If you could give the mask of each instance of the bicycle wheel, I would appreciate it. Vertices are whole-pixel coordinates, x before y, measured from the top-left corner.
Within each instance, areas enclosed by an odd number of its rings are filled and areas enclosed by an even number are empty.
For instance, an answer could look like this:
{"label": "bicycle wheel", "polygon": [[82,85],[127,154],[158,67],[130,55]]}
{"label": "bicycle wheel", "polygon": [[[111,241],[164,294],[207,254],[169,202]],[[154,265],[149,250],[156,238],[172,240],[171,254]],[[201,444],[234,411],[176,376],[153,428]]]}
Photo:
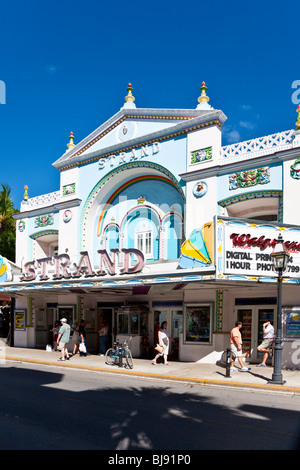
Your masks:
{"label": "bicycle wheel", "polygon": [[111,348],[110,348],[106,351],[105,360],[106,364],[110,365],[114,365],[116,364],[116,360],[117,358],[115,349]]}
{"label": "bicycle wheel", "polygon": [[132,355],[130,350],[126,350],[128,351],[125,351],[125,354],[126,362],[129,368],[132,369],[133,367],[133,362]]}

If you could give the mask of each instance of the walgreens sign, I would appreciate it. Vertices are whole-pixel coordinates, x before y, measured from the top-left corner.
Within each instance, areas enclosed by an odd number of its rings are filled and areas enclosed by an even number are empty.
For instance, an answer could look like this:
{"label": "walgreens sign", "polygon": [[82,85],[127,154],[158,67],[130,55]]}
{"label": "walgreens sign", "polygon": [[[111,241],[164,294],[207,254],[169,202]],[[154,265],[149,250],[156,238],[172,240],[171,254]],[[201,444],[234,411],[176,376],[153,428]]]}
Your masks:
{"label": "walgreens sign", "polygon": [[300,277],[300,231],[296,229],[289,229],[282,231],[274,227],[242,225],[223,224],[223,273],[233,275],[273,276],[275,274],[271,254],[277,243],[278,234],[281,233],[290,256],[290,261],[287,269],[283,276],[288,277]]}

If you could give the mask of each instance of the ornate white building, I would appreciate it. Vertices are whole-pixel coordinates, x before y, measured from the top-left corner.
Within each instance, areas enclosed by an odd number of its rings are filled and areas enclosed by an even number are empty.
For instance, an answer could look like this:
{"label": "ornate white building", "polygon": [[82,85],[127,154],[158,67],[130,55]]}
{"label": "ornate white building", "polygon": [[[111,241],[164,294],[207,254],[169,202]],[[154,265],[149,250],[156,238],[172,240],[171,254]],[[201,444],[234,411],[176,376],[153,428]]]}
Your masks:
{"label": "ornate white building", "polygon": [[72,132],[66,151],[53,165],[61,172],[59,191],[29,199],[26,186],[20,213],[16,214],[17,226],[16,265],[21,268],[21,274],[11,270],[8,262],[4,260],[7,269],[0,279],[0,291],[15,298],[14,345],[28,347],[45,347],[51,340],[50,329],[55,320],[65,315],[71,324],[83,318],[87,321],[88,350],[98,352],[98,330],[103,318],[110,324],[110,343],[117,337],[132,336],[133,355],[140,356],[142,336],[147,336],[151,346],[155,341],[158,324],[167,319],[169,332],[173,338],[171,357],[186,361],[216,362],[229,344],[229,333],[236,319],[243,320],[244,354],[248,361],[259,361],[257,346],[261,338],[263,321],[267,318],[275,322],[277,297],[276,279],[270,255],[280,231],[292,258],[284,277],[283,294],[284,318],[284,367],[300,367],[300,291],[300,213],[295,209],[300,181],[300,118],[295,129],[222,147],[222,128],[227,116],[210,106],[204,81],[196,109],[151,109],[137,108],[130,83],[123,107],[106,122],[76,145]]}

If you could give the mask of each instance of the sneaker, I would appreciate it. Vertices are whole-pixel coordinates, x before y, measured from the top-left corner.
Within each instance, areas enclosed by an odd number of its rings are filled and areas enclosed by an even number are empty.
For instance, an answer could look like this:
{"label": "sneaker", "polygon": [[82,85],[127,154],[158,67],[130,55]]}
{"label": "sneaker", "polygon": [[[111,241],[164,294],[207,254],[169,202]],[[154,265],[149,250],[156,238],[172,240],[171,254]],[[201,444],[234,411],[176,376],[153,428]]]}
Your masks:
{"label": "sneaker", "polygon": [[266,364],[262,363],[260,364],[258,364],[257,367],[266,367]]}
{"label": "sneaker", "polygon": [[230,371],[234,371],[234,372],[238,370],[236,367],[230,367]]}
{"label": "sneaker", "polygon": [[246,372],[250,371],[251,368],[244,367],[239,370],[242,372]]}
{"label": "sneaker", "polygon": [[153,360],[152,363],[154,365],[158,364],[156,362],[156,361]]}

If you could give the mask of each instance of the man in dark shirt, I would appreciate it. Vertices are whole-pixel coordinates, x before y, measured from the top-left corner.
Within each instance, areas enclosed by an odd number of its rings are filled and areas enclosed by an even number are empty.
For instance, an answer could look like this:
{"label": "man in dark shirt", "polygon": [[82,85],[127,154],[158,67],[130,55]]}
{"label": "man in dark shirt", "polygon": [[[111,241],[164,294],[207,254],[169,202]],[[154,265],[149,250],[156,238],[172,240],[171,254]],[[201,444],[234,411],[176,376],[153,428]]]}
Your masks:
{"label": "man in dark shirt", "polygon": [[[79,350],[80,356],[87,356],[86,343],[86,334],[85,327],[86,323],[85,320],[81,320],[79,327]],[[83,351],[81,351],[81,344],[84,344],[85,348],[85,352]]]}

